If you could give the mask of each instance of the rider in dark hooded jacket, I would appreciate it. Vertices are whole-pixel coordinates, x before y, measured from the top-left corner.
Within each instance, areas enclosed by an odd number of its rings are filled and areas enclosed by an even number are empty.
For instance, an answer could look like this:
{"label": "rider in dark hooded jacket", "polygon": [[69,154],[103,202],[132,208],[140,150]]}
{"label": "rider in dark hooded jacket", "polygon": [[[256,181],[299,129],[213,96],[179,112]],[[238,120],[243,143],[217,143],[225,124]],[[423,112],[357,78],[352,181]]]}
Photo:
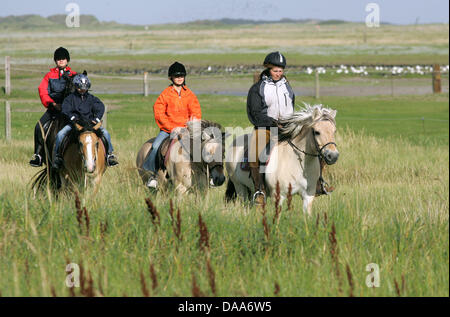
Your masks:
{"label": "rider in dark hooded jacket", "polygon": [[[62,104],[62,113],[71,121],[57,134],[53,152],[53,168],[58,169],[63,165],[63,159],[60,150],[60,146],[64,138],[69,134],[72,129],[73,123],[81,120],[87,122],[97,123],[100,122],[105,110],[104,104],[97,97],[87,92],[91,85],[88,77],[84,74],[78,74],[74,79],[74,84],[76,88],[76,91],[67,97]],[[100,127],[101,131],[108,143],[108,149],[107,162],[110,167],[119,164],[113,152],[113,147],[111,142],[111,138],[108,132],[104,127]]]}

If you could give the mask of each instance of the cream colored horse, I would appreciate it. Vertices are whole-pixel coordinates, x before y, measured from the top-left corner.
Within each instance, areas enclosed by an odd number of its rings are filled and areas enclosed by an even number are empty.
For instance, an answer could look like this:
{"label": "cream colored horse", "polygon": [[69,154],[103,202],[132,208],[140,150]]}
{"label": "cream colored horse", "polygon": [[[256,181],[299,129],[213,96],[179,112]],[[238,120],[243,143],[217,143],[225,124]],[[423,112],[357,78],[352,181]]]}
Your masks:
{"label": "cream colored horse", "polygon": [[[164,170],[160,169],[157,173],[158,187],[165,187],[170,179],[178,194],[183,194],[193,187],[193,186],[204,189],[210,186],[220,186],[224,183],[225,179],[223,164],[224,150],[224,134],[221,130],[222,128],[219,124],[205,120],[192,120],[187,123],[187,128],[183,130],[179,135],[170,137],[175,139],[166,159],[167,163]],[[142,168],[152,146],[152,140],[148,140],[143,145],[139,151],[136,160],[136,165],[140,176],[145,185],[150,174]]]}
{"label": "cream colored horse", "polygon": [[[272,148],[269,161],[266,167],[265,176],[267,196],[274,195],[277,182],[279,182],[280,190],[280,205],[287,196],[289,189],[289,183],[292,187],[291,195],[300,194],[303,200],[303,211],[311,214],[312,203],[316,192],[316,185],[320,175],[319,156],[328,164],[333,164],[337,161],[339,153],[334,142],[336,129],[335,120],[336,111],[318,105],[310,106],[305,103],[305,108],[288,118],[280,120],[280,125],[278,138]],[[245,140],[250,140],[250,135],[244,135],[235,139],[233,143],[227,151],[226,162],[226,168],[229,178],[226,196],[227,200],[233,199],[237,195],[245,200],[249,197],[250,193],[254,193],[254,186],[248,172],[240,169],[240,163],[243,159],[244,152],[247,145]]]}

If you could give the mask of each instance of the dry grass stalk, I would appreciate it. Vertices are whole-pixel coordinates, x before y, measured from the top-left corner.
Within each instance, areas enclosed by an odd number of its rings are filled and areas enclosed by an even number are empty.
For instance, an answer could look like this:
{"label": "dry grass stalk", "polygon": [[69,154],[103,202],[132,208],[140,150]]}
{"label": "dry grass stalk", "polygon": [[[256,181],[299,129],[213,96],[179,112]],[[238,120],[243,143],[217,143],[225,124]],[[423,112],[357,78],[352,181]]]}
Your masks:
{"label": "dry grass stalk", "polygon": [[200,289],[197,283],[196,277],[195,276],[193,272],[192,275],[192,296],[195,297],[204,297],[204,295],[202,291]]}
{"label": "dry grass stalk", "polygon": [[281,200],[280,189],[279,181],[277,181],[276,185],[275,200],[274,205],[275,203],[275,214],[273,220],[273,225],[277,221],[280,215],[281,211],[280,200]]}
{"label": "dry grass stalk", "polygon": [[90,220],[86,207],[81,208],[81,204],[79,196],[78,191],[75,191],[75,206],[77,214],[77,221],[79,226],[80,232],[81,233],[82,233],[83,221],[83,216],[84,214],[84,219],[86,230],[86,236],[89,236]]}
{"label": "dry grass stalk", "polygon": [[274,287],[275,287],[274,294],[276,296],[278,296],[280,292],[280,287],[278,283],[279,282],[275,282]]}
{"label": "dry grass stalk", "polygon": [[347,263],[346,267],[347,279],[350,287],[349,296],[350,297],[354,297],[354,284],[351,271],[349,266]]}
{"label": "dry grass stalk", "polygon": [[176,218],[175,220],[174,213],[174,209],[172,199],[170,199],[170,204],[169,213],[171,217],[173,231],[175,235],[179,241],[182,241],[181,230],[181,216],[179,208],[177,209],[177,213]]}
{"label": "dry grass stalk", "polygon": [[95,296],[94,291],[94,284],[92,276],[90,270],[88,272],[88,286],[85,292],[85,296],[88,297],[93,297]]}
{"label": "dry grass stalk", "polygon": [[339,266],[338,251],[338,245],[336,237],[336,230],[334,222],[333,221],[331,231],[329,234],[330,248],[330,252],[333,264],[338,282],[338,289],[339,293],[342,293],[342,287],[341,274]]}
{"label": "dry grass stalk", "polygon": [[215,273],[211,265],[209,257],[208,257],[206,262],[207,266],[207,270],[209,283],[211,290],[214,296],[217,296],[216,284],[215,279]]}
{"label": "dry grass stalk", "polygon": [[398,284],[397,280],[394,278],[394,280],[395,290],[398,297],[399,297],[403,296],[401,295],[401,291]]}
{"label": "dry grass stalk", "polygon": [[157,226],[160,225],[160,216],[158,211],[156,207],[152,202],[150,198],[146,198],[145,201],[147,205],[148,212],[150,213],[153,225]]}
{"label": "dry grass stalk", "polygon": [[265,237],[268,242],[270,240],[270,236],[269,227],[267,223],[266,215],[264,213],[262,221],[264,232]]}
{"label": "dry grass stalk", "polygon": [[86,207],[83,207],[83,211],[85,218],[86,231],[86,235],[89,236],[90,222],[90,220]]}
{"label": "dry grass stalk", "polygon": [[145,280],[144,273],[143,275],[142,269],[140,273],[141,290],[144,296],[144,297],[148,297],[150,296],[149,293]]}
{"label": "dry grass stalk", "polygon": [[108,224],[107,220],[103,223],[102,221],[100,224],[100,232],[101,240],[102,240],[104,244],[105,242],[105,235],[108,229]]}
{"label": "dry grass stalk", "polygon": [[81,295],[85,295],[85,287],[86,283],[85,274],[84,270],[83,265],[81,262],[79,265],[80,273],[79,278],[80,276],[80,293]]}
{"label": "dry grass stalk", "polygon": [[401,277],[402,283],[402,287],[401,289],[403,295],[406,290],[406,283],[404,275],[402,273]]}
{"label": "dry grass stalk", "polygon": [[290,182],[288,187],[287,202],[287,207],[289,211],[292,209],[292,186]]}
{"label": "dry grass stalk", "polygon": [[205,251],[205,249],[209,250],[210,247],[209,242],[209,233],[206,225],[203,221],[203,220],[200,213],[199,216],[199,220],[198,222],[200,235],[199,242],[199,248],[203,251]]}
{"label": "dry grass stalk", "polygon": [[158,286],[157,276],[154,268],[153,264],[150,264],[150,275],[152,283],[152,290],[155,291]]}
{"label": "dry grass stalk", "polygon": [[55,289],[53,285],[51,285],[51,293],[53,297],[57,297],[57,295]]}
{"label": "dry grass stalk", "polygon": [[328,223],[328,221],[327,212],[324,212],[324,226],[326,227]]}
{"label": "dry grass stalk", "polygon": [[82,231],[82,219],[83,211],[81,207],[81,203],[79,197],[78,192],[75,192],[75,205],[77,213],[77,219],[80,231],[80,234]]}
{"label": "dry grass stalk", "polygon": [[175,230],[175,234],[179,241],[182,241],[181,228],[181,215],[179,207],[177,210],[177,214],[176,227],[174,227]]}

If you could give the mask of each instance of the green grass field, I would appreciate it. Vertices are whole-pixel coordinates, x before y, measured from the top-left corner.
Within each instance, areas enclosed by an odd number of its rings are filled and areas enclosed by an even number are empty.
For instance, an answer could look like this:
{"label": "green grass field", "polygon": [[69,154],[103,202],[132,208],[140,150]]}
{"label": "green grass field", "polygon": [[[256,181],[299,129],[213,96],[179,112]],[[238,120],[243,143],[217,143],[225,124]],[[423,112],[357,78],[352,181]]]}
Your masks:
{"label": "green grass field", "polygon": [[[179,198],[164,192],[151,196],[139,179],[134,162],[137,151],[144,141],[158,132],[152,116],[152,106],[156,96],[118,95],[98,95],[109,106],[108,125],[120,162],[117,168],[107,169],[98,196],[82,195],[82,206],[86,206],[89,217],[89,233],[84,222],[79,227],[74,197],[69,195],[50,203],[45,194],[33,197],[29,185],[30,178],[37,170],[27,165],[32,152],[32,139],[34,124],[41,114],[29,110],[41,108],[34,92],[15,91],[9,99],[13,108],[13,141],[8,145],[4,140],[4,109],[0,113],[0,281],[1,296],[70,296],[70,290],[65,286],[67,261],[83,267],[83,287],[74,289],[75,295],[142,296],[144,287],[151,296],[193,296],[193,278],[204,296],[347,296],[351,293],[356,296],[449,296],[449,166],[448,95],[348,97],[327,97],[317,101],[337,110],[337,142],[341,155],[338,162],[327,170],[326,178],[338,189],[330,196],[317,198],[313,205],[313,217],[302,214],[300,197],[294,197],[291,211],[285,204],[278,220],[274,221],[273,199],[268,202],[266,219],[270,229],[265,235],[261,211],[240,202],[226,205],[223,201],[225,186]],[[204,118],[216,121],[225,126],[249,126],[245,109],[245,97],[199,95]],[[380,288],[366,287],[366,265],[376,262],[380,269]],[[169,198],[181,215],[181,240],[175,234],[169,210]],[[199,248],[199,213],[205,223],[209,234],[209,248]],[[149,196],[160,213],[160,224],[153,224],[145,202]],[[298,97],[296,102],[317,102],[312,98]],[[335,227],[335,243],[329,238]],[[150,268],[154,270],[156,277],[152,282]]]}

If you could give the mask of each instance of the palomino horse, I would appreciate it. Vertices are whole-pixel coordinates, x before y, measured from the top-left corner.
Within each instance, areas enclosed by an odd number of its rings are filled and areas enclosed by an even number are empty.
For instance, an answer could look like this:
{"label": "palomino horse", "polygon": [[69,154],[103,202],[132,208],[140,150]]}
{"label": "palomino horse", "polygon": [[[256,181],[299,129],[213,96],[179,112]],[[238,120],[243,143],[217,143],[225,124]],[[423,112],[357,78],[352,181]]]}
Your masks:
{"label": "palomino horse", "polygon": [[[175,136],[171,135],[171,145],[165,159],[166,165],[158,170],[157,177],[159,186],[164,186],[170,180],[179,194],[183,194],[194,186],[201,188],[208,188],[210,185],[215,186],[220,186],[224,183],[225,179],[223,164],[224,152],[224,133],[220,124],[205,120],[192,120],[187,122],[187,126],[182,132]],[[143,144],[139,151],[136,160],[136,164],[140,175],[145,185],[149,176],[148,172],[143,169],[144,162],[151,149],[153,138]]]}
{"label": "palomino horse", "polygon": [[101,122],[94,125],[88,123],[83,126],[75,122],[75,129],[70,134],[74,133],[74,138],[76,142],[69,142],[72,140],[70,135],[68,136],[69,140],[63,155],[64,161],[64,166],[58,171],[51,169],[45,169],[38,173],[37,177],[33,183],[33,187],[37,186],[39,188],[43,187],[46,180],[48,171],[50,172],[50,182],[51,186],[54,190],[58,190],[62,188],[69,188],[73,185],[79,184],[87,188],[88,184],[94,185],[94,194],[98,191],[101,180],[106,168],[105,146],[101,138],[100,132]]}
{"label": "palomino horse", "polygon": [[[278,181],[280,189],[280,205],[288,194],[290,183],[291,187],[291,194],[300,194],[303,200],[303,211],[310,214],[318,180],[321,176],[320,165],[320,158],[330,165],[337,161],[339,154],[335,142],[335,134],[336,130],[335,119],[336,111],[318,105],[310,106],[305,103],[305,108],[289,117],[279,121],[279,132],[278,139],[272,147],[269,161],[266,166],[265,179],[267,194],[274,195]],[[245,139],[249,140],[249,135],[244,135],[235,139],[233,143],[227,152],[226,167],[229,177],[226,195],[226,200],[232,200],[238,195],[245,200],[254,192],[254,185],[249,175],[249,171],[245,171],[240,168],[240,164],[243,160],[244,153],[247,146]]]}

